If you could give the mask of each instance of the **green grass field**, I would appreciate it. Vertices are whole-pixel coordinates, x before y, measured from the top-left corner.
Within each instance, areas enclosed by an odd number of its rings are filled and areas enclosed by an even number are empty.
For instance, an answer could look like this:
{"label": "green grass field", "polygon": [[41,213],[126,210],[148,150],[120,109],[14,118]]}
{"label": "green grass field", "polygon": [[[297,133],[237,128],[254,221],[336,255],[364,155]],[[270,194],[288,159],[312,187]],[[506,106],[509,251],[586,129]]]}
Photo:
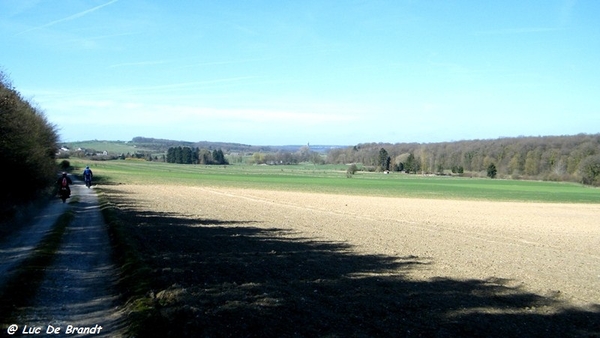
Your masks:
{"label": "green grass field", "polygon": [[500,180],[454,177],[436,177],[395,173],[387,175],[380,173],[357,172],[352,178],[346,178],[346,166],[304,164],[289,166],[263,166],[241,165],[218,166],[184,165],[129,160],[119,161],[86,162],[74,159],[71,163],[80,168],[89,165],[94,172],[96,183],[161,184],[180,184],[194,186],[213,186],[302,191],[341,194],[418,198],[485,200],[569,203],[600,203],[600,189],[588,187],[579,184],[533,181]]}
{"label": "green grass field", "polygon": [[71,142],[66,144],[73,150],[75,150],[78,148],[89,149],[93,149],[99,152],[106,151],[110,153],[120,154],[121,153],[134,153],[138,150],[145,150],[136,148],[133,144],[123,141],[84,141],[82,142]]}

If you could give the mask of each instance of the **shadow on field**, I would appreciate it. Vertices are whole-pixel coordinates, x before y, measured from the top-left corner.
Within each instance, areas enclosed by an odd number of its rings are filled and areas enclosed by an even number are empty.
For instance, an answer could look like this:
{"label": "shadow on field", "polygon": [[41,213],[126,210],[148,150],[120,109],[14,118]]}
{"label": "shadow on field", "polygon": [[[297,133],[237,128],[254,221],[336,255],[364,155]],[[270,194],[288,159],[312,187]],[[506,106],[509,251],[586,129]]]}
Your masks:
{"label": "shadow on field", "polygon": [[244,337],[332,337],[433,336],[437,337],[466,336],[505,337],[527,336],[600,337],[600,305],[593,312],[569,308],[556,297],[545,297],[507,286],[506,281],[496,279],[482,280],[455,280],[443,278],[427,281],[414,281],[407,278],[405,273],[436,263],[420,257],[398,257],[356,254],[348,244],[293,237],[284,230],[259,228],[252,220],[237,222],[189,218],[185,216],[148,211],[141,213],[132,209],[126,195],[108,195],[118,207],[118,216],[124,220],[129,234],[134,237],[143,257],[152,270],[152,295],[160,309],[161,319],[153,318],[142,326],[151,333],[169,336]]}

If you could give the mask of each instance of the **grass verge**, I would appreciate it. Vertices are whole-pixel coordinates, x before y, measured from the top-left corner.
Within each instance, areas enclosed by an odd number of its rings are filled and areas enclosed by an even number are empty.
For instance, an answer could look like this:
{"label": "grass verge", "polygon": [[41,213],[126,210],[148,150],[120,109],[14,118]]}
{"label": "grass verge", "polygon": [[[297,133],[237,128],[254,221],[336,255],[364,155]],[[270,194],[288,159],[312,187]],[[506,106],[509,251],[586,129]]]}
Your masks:
{"label": "grass verge", "polygon": [[63,235],[67,227],[74,218],[74,212],[71,209],[60,216],[51,230],[42,240],[31,255],[22,262],[8,281],[4,288],[0,292],[0,318],[9,321],[15,316],[17,310],[26,305],[34,296],[37,289],[44,278],[44,272],[47,267],[51,265],[55,257],[55,253],[59,249]]}
{"label": "grass verge", "polygon": [[[100,202],[100,209],[107,227],[110,241],[112,246],[113,258],[119,268],[119,278],[117,286],[123,298],[125,310],[128,314],[128,336],[149,336],[157,332],[145,332],[146,323],[151,322],[156,324],[161,322],[162,318],[158,310],[155,306],[153,298],[151,295],[150,278],[150,271],[139,254],[134,240],[128,235],[118,214],[118,210],[111,204],[104,194],[100,193],[98,197]],[[155,325],[158,327],[162,325]]]}

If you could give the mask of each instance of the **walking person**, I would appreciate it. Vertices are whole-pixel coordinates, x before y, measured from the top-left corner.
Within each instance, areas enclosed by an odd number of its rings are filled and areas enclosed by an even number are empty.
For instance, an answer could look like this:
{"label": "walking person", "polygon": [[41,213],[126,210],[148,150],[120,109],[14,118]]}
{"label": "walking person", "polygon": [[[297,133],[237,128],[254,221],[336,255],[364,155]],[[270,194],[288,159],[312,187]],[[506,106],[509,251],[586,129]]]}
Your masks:
{"label": "walking person", "polygon": [[89,166],[86,166],[86,167],[83,172],[83,175],[85,183],[89,189],[92,183],[93,173]]}

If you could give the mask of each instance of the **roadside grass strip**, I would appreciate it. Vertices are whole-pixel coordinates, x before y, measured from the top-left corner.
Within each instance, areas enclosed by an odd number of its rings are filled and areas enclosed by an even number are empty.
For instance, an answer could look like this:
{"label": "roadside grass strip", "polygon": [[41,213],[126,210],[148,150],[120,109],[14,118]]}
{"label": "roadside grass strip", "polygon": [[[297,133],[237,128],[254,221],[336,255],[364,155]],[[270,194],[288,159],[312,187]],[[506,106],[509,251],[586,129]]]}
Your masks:
{"label": "roadside grass strip", "polygon": [[153,332],[144,332],[144,324],[149,321],[154,322],[163,320],[158,310],[155,305],[150,286],[150,268],[145,265],[136,248],[135,243],[128,235],[118,214],[118,212],[108,200],[104,194],[100,193],[98,197],[100,204],[100,209],[106,224],[112,248],[113,258],[119,269],[119,275],[117,287],[125,304],[124,306],[127,314],[128,332],[129,336],[140,336],[152,335]]}
{"label": "roadside grass strip", "polygon": [[37,290],[44,279],[46,268],[50,266],[54,261],[56,252],[60,248],[63,236],[67,228],[75,216],[73,210],[68,210],[58,218],[50,231],[42,240],[34,250],[30,256],[24,259],[22,263],[18,266],[2,290],[0,290],[0,317],[5,323],[12,322],[19,309],[27,305],[30,300],[34,297]]}

